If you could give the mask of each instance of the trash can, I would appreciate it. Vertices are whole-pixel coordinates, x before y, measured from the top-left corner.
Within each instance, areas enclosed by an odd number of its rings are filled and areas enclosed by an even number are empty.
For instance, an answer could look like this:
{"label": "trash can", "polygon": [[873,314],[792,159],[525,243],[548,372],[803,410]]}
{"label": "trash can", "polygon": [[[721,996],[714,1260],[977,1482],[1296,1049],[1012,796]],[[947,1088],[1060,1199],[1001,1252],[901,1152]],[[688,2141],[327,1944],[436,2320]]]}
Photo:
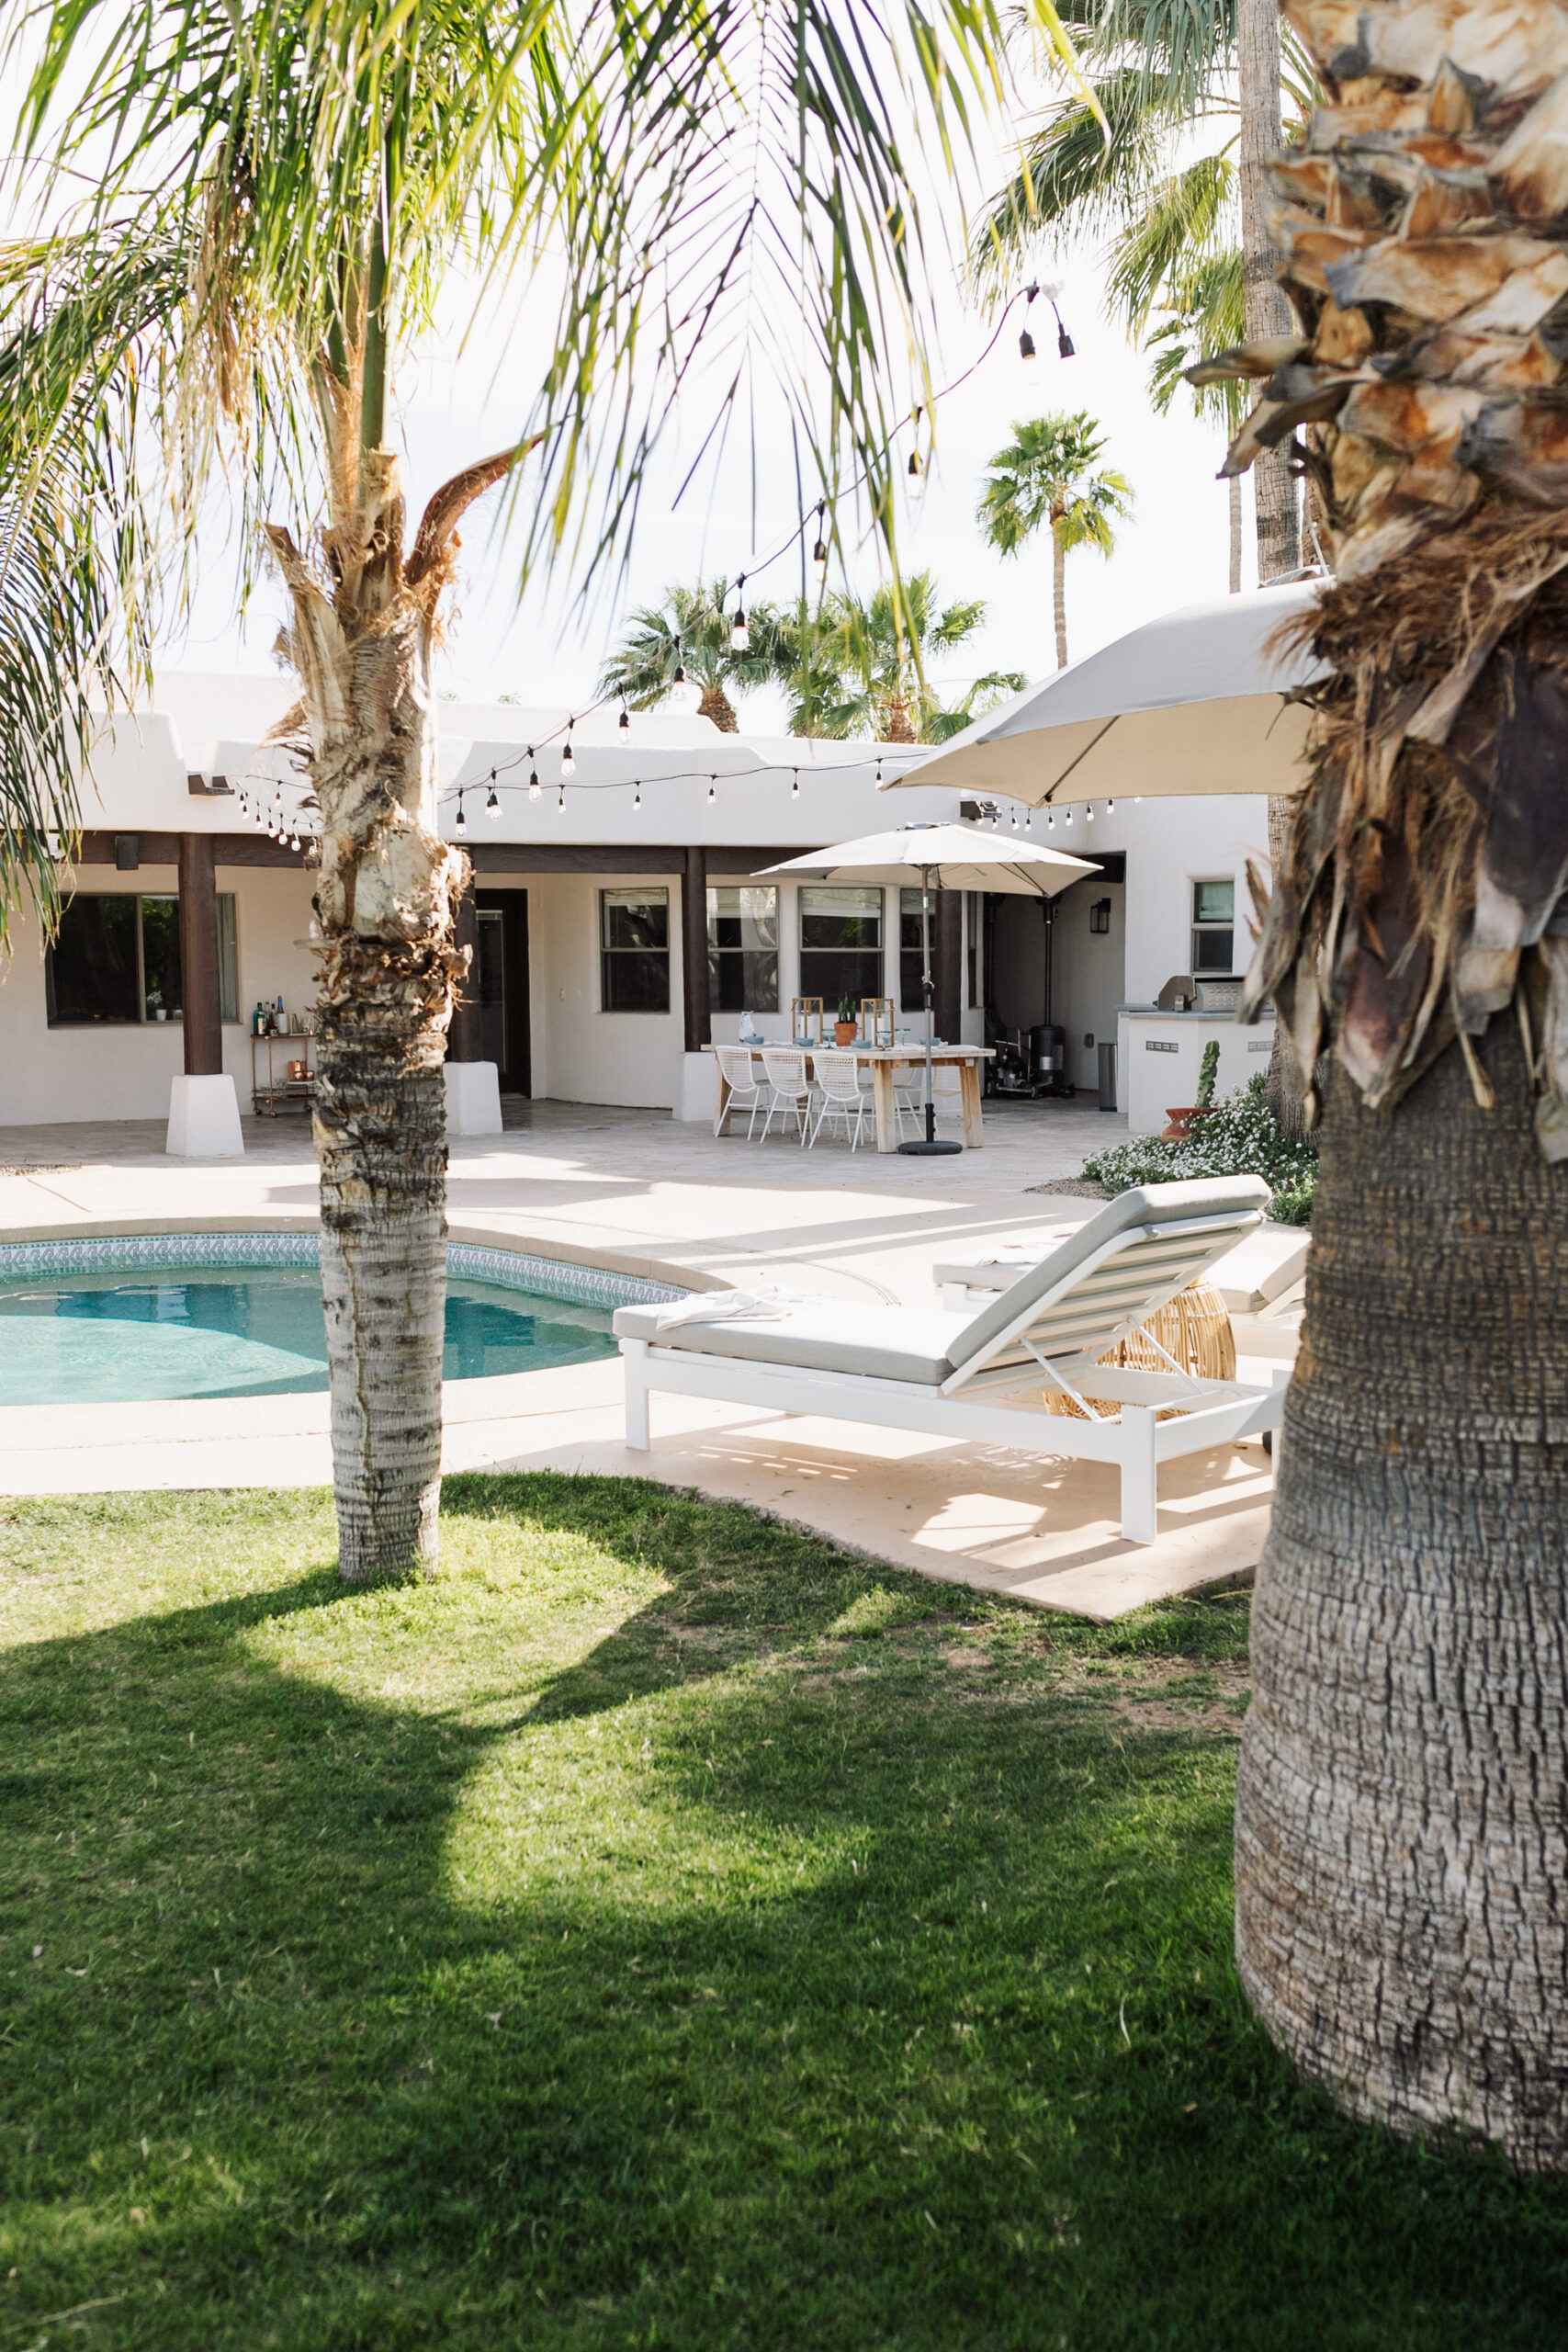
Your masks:
{"label": "trash can", "polygon": [[1114,1114],[1117,1110],[1117,1049],[1115,1044],[1101,1042],[1098,1047],[1099,1091],[1099,1110]]}

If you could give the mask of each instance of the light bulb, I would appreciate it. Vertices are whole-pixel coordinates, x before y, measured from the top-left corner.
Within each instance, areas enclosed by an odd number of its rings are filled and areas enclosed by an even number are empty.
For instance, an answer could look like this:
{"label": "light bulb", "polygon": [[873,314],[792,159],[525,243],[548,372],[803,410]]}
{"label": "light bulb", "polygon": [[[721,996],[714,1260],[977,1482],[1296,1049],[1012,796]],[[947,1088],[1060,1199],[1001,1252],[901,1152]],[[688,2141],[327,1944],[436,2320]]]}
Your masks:
{"label": "light bulb", "polygon": [[812,551],[812,569],[818,585],[825,584],[829,564],[829,554],[823,533],[825,512],[825,502],[819,502],[817,511],[818,522],[818,534]]}
{"label": "light bulb", "polygon": [[1046,819],[1047,830],[1055,830],[1055,813],[1048,807]]}
{"label": "light bulb", "polygon": [[799,790],[798,771],[794,774],[791,797],[797,800],[799,797]]}
{"label": "light bulb", "polygon": [[1070,806],[1066,808],[1064,815],[1064,825],[1070,827],[1073,822],[1073,811]]}
{"label": "light bulb", "polygon": [[918,452],[911,451],[908,465],[906,485],[908,500],[911,505],[918,505],[922,499],[925,486],[922,467]]}
{"label": "light bulb", "polygon": [[1032,360],[1036,355],[1036,347],[1032,337],[1026,327],[1020,334],[1019,345],[1021,358],[1025,361]]}
{"label": "light bulb", "polygon": [[1112,798],[1108,798],[1106,806],[1108,814],[1114,810],[1115,803],[1113,797]]}
{"label": "light bulb", "polygon": [[640,810],[642,805],[640,788],[640,781],[635,786],[633,808]]}
{"label": "light bulb", "polygon": [[1095,817],[1095,812],[1092,803],[1086,805],[1086,822],[1093,823]]}
{"label": "light bulb", "polygon": [[576,763],[570,733],[561,756],[561,775],[563,778],[570,778],[574,775]]}
{"label": "light bulb", "polygon": [[629,711],[623,701],[618,720],[618,729],[623,735],[629,733]]}
{"label": "light bulb", "polygon": [[1018,820],[1015,807],[1010,813],[1010,822],[1011,830],[1018,830]]}
{"label": "light bulb", "polygon": [[1064,360],[1075,356],[1075,348],[1072,339],[1058,319],[1058,347],[1059,356]]}
{"label": "light bulb", "polygon": [[455,832],[460,836],[467,832],[467,823],[463,797],[460,793],[455,825]]}
{"label": "light bulb", "polygon": [[486,814],[493,819],[498,819],[502,812],[499,799],[492,776],[491,787],[486,804]]}
{"label": "light bulb", "polygon": [[558,803],[558,813],[565,814],[566,805],[564,791],[564,785],[559,789]]}
{"label": "light bulb", "polygon": [[710,806],[714,805],[716,798],[715,780],[710,779],[709,790],[707,796],[707,804]]}
{"label": "light bulb", "polygon": [[738,603],[730,631],[730,647],[733,651],[745,652],[750,648],[750,634],[744,606],[744,574],[740,574],[737,584]]}
{"label": "light bulb", "polygon": [[529,799],[536,803],[540,797],[541,788],[536,769],[531,769],[528,786]]}

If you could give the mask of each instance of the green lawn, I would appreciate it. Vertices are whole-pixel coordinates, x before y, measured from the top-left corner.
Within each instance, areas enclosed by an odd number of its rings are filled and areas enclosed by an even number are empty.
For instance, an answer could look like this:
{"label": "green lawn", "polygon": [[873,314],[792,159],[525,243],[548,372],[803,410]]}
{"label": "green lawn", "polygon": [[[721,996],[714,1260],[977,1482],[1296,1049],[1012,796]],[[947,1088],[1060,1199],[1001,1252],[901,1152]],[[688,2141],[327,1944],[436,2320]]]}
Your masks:
{"label": "green lawn", "polygon": [[187,1497],[5,1507],[1,2351],[107,2347],[743,2347],[1326,2352],[1326,2347],[1548,2347],[1568,2335],[1568,2185],[1517,2183],[1490,2156],[1416,2151],[1345,2122],[1296,2083],[1244,2010],[1230,1962],[1229,1813],[1245,1671],[1246,1598],[1166,1608],[1107,1631],[1040,1616],[873,1568],[749,1516],[637,1483],[543,1476],[450,1481],[439,1580],[365,1596],[337,1586],[324,1497]]}

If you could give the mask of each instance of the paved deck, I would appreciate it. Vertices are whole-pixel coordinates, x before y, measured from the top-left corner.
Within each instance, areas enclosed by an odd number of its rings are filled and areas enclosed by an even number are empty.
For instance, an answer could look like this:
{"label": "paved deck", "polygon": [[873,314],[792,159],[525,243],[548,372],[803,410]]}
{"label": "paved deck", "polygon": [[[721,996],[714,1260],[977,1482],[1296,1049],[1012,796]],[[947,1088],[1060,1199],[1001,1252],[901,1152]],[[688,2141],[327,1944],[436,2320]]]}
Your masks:
{"label": "paved deck", "polygon": [[[618,1364],[609,1363],[448,1387],[445,1456],[448,1467],[549,1467],[639,1474],[754,1503],[889,1562],[1049,1605],[1110,1617],[1151,1598],[1243,1575],[1255,1566],[1268,1525],[1271,1477],[1256,1444],[1163,1469],[1160,1540],[1150,1548],[1123,1544],[1117,1531],[1117,1477],[1107,1468],[672,1398],[655,1399],[652,1453],[632,1455],[624,1448]],[[864,1302],[931,1302],[931,1262],[1064,1231],[1092,1212],[1093,1202],[1031,1190],[1077,1174],[1088,1151],[1125,1133],[1125,1121],[1075,1103],[987,1105],[987,1147],[955,1158],[908,1160],[777,1139],[755,1146],[656,1114],[554,1102],[513,1103],[503,1136],[453,1144],[448,1209],[455,1234],[714,1287],[766,1279]],[[313,1223],[317,1176],[303,1120],[246,1120],[243,1162],[180,1163],[164,1156],[161,1123],[0,1128],[0,1237]],[[325,1396],[0,1410],[0,1492],[324,1484],[330,1475]]]}

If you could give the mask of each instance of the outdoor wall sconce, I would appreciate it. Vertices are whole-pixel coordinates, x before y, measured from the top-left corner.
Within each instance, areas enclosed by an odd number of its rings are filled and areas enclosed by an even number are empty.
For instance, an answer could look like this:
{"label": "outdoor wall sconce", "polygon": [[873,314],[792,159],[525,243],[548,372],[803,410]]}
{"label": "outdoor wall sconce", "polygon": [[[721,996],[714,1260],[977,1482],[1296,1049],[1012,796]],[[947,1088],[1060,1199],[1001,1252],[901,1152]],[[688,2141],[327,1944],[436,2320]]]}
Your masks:
{"label": "outdoor wall sconce", "polygon": [[1103,899],[1091,903],[1089,910],[1089,927],[1091,934],[1108,934],[1111,928],[1111,901],[1108,899]]}

